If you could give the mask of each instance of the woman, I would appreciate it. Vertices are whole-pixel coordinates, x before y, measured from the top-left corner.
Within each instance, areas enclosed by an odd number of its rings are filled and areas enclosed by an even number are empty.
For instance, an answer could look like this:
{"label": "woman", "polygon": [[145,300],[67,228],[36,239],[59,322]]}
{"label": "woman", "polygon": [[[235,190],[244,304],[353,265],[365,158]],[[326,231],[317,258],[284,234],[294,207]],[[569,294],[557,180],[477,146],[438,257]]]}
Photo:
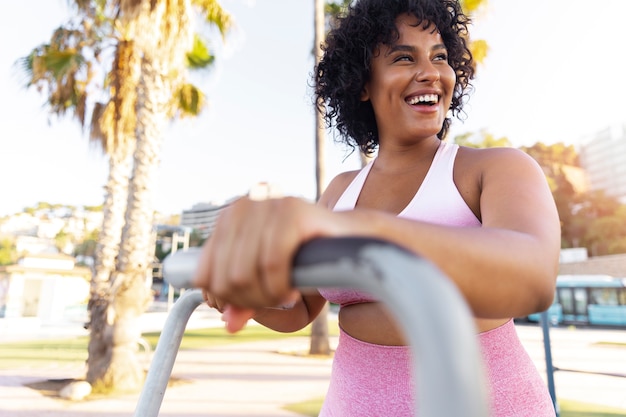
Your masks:
{"label": "woman", "polygon": [[[559,219],[542,171],[528,155],[511,148],[475,149],[461,147],[444,141],[452,115],[459,115],[473,75],[471,55],[466,45],[468,20],[455,0],[357,0],[328,37],[322,60],[316,69],[316,95],[330,125],[335,126],[346,142],[368,153],[378,148],[377,158],[360,171],[342,173],[332,181],[316,206],[292,197],[265,201],[240,200],[221,215],[214,233],[205,246],[195,283],[203,289],[207,303],[223,312],[229,331],[239,331],[250,317],[272,329],[287,332],[298,330],[312,321],[327,300],[339,303],[340,336],[329,389],[321,416],[410,416],[414,414],[408,349],[400,332],[382,305],[368,295],[356,291],[324,290],[317,294],[300,294],[289,287],[290,261],[301,243],[320,236],[371,236],[395,242],[433,262],[458,286],[473,312],[487,372],[493,416],[554,416],[554,410],[546,387],[518,339],[512,319],[548,308],[554,293],[560,243]],[[265,307],[289,303],[291,308],[282,310]]]}

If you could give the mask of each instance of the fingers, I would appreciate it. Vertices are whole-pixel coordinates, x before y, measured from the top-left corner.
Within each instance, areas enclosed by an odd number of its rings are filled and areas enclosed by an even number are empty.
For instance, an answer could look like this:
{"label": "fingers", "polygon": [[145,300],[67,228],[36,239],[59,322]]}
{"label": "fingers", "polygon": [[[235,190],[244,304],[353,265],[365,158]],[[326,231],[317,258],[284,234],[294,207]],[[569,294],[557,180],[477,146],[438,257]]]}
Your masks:
{"label": "fingers", "polygon": [[290,296],[294,299],[291,286],[291,265],[294,254],[302,242],[311,237],[306,226],[307,211],[313,205],[294,198],[260,201],[242,198],[231,205],[220,214],[214,231],[202,250],[200,261],[194,280],[195,285],[205,290],[205,298],[209,305],[221,311],[225,311],[226,304],[244,308],[258,308],[276,306],[282,303]]}
{"label": "fingers", "polygon": [[226,330],[230,333],[235,333],[243,329],[249,320],[255,316],[256,312],[254,309],[250,309],[240,308],[235,306],[227,305],[223,313],[222,318],[226,325]]}
{"label": "fingers", "polygon": [[259,266],[260,284],[264,293],[273,300],[273,305],[285,302],[291,291],[291,278],[292,260],[303,239],[298,224],[302,208],[299,201],[294,199],[288,199],[281,202],[272,208],[274,215],[267,219],[265,226],[265,232],[261,237],[261,242],[259,246],[258,261]]}
{"label": "fingers", "polygon": [[228,297],[232,304],[257,308],[265,306],[269,302],[268,295],[264,290],[262,282],[262,267],[258,262],[264,234],[267,233],[267,223],[265,219],[269,216],[268,202],[245,200],[235,206],[227,221],[236,221],[238,228],[227,227],[228,237],[220,241],[219,254],[221,265],[218,278],[215,279],[213,288],[216,293]]}
{"label": "fingers", "polygon": [[208,290],[203,289],[202,291],[203,297],[205,301],[208,306],[215,309],[221,313],[223,313],[226,306],[226,303],[222,300],[219,299],[207,291]]}
{"label": "fingers", "polygon": [[208,306],[217,310],[222,314],[221,320],[225,322],[226,330],[230,333],[235,333],[243,329],[249,320],[253,318],[256,314],[256,310],[241,308],[225,304],[205,290],[202,290],[203,297]]}

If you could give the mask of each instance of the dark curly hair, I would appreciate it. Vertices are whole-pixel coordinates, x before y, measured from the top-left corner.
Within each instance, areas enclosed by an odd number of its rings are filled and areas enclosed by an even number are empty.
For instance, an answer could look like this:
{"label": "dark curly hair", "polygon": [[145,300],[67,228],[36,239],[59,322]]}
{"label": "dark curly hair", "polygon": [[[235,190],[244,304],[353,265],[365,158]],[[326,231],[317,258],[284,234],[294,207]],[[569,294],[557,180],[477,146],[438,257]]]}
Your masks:
{"label": "dark curly hair", "polygon": [[[371,154],[379,144],[378,131],[371,102],[361,102],[361,93],[370,76],[370,64],[377,47],[382,44],[391,45],[400,38],[395,24],[397,16],[407,13],[416,17],[420,23],[433,23],[440,32],[448,53],[448,61],[456,74],[456,82],[450,108],[453,116],[458,116],[471,88],[470,81],[475,73],[472,55],[467,46],[469,18],[463,13],[457,0],[357,0],[350,5],[345,15],[339,17],[335,26],[329,33],[322,48],[323,55],[314,72],[314,87],[315,103],[324,116],[327,127],[335,126],[343,142],[352,147],[357,147],[366,154]],[[451,120],[447,116],[437,137],[443,139],[448,131]]]}

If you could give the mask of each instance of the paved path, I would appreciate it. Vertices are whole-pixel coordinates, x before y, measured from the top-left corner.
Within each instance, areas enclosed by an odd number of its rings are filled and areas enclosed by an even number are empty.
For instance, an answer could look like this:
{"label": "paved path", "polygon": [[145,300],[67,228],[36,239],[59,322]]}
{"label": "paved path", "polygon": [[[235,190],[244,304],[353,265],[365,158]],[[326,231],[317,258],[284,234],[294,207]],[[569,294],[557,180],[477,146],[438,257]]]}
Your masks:
{"label": "paved path", "polygon": [[[159,416],[191,417],[196,416],[256,416],[260,417],[281,416],[295,416],[296,414],[282,410],[283,405],[323,396],[326,391],[331,364],[331,359],[305,357],[277,352],[277,348],[296,351],[306,348],[309,338],[290,338],[282,341],[260,342],[230,345],[208,349],[180,351],[172,374],[180,381],[167,389]],[[6,371],[0,371],[0,417],[101,417],[132,416],[138,399],[138,395],[129,395],[121,397],[73,402],[42,396],[36,391],[26,388],[23,384],[49,378],[81,377],[81,369],[48,369],[33,371],[20,371],[19,376]]]}
{"label": "paved path", "polygon": [[[626,417],[626,329],[616,330],[565,327],[551,328],[550,336],[553,364],[558,370],[554,374],[555,388],[557,399],[562,398],[594,404],[599,404],[622,409]],[[541,373],[545,375],[546,366],[542,331],[539,326],[518,325],[517,330],[524,345]]]}
{"label": "paved path", "polygon": [[[284,405],[323,396],[326,392],[331,366],[331,359],[307,357],[283,353],[305,351],[308,346],[308,337],[221,346],[207,349],[180,351],[172,375],[183,380],[166,391],[160,417],[228,416],[287,417],[296,415],[283,409]],[[58,367],[38,370],[0,371],[0,417],[113,417],[132,416],[139,395],[73,402],[45,396],[23,385],[48,379],[67,378],[82,378],[84,370],[77,367]],[[552,329],[551,335],[554,363],[558,367],[572,370],[626,374],[626,348],[598,342],[626,343],[626,331],[609,331]],[[555,375],[557,397],[623,408],[626,417],[626,378],[587,372],[558,371]],[[517,326],[522,340],[541,372],[545,375],[545,363],[541,330],[536,326]],[[219,325],[219,319],[201,311],[192,317],[191,326]],[[148,327],[158,326],[164,314],[152,316],[143,323]]]}

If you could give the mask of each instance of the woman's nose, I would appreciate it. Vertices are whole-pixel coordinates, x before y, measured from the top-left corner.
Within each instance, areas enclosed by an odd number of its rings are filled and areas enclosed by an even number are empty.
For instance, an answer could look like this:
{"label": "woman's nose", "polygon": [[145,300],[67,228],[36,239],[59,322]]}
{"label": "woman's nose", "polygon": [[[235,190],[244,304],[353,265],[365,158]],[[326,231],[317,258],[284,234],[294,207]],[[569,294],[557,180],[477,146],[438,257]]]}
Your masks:
{"label": "woman's nose", "polygon": [[440,75],[439,71],[430,61],[426,61],[421,63],[417,68],[416,75],[415,73],[415,78],[417,82],[435,82],[440,79]]}

